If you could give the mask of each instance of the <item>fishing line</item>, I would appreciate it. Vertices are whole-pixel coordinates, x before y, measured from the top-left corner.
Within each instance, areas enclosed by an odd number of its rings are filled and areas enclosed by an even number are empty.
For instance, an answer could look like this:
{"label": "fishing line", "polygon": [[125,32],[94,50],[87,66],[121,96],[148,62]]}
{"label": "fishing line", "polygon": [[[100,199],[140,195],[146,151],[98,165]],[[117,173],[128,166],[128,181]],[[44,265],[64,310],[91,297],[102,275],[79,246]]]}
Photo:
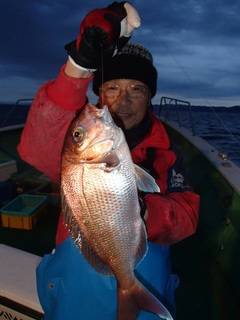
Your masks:
{"label": "fishing line", "polygon": [[[225,131],[231,138],[233,142],[235,142],[240,148],[240,141],[228,128],[225,124],[223,120],[220,116],[212,106],[209,106],[212,111],[214,115],[218,121],[222,126],[222,127]],[[237,150],[236,152],[239,156],[240,155],[240,151]],[[205,99],[204,100],[205,102],[209,104],[209,101]]]}
{"label": "fishing line", "polygon": [[222,119],[217,113],[214,109],[214,107],[210,106],[210,107],[214,113],[216,117],[222,125],[226,132],[232,137],[234,141],[236,141],[239,146],[240,146],[240,140],[237,138],[236,137],[228,128],[224,123],[224,121]]}
{"label": "fishing line", "polygon": [[102,68],[101,73],[101,80],[100,93],[101,103],[103,100],[103,92],[102,88],[104,81],[104,62],[103,51],[103,47],[101,44],[101,70]]}

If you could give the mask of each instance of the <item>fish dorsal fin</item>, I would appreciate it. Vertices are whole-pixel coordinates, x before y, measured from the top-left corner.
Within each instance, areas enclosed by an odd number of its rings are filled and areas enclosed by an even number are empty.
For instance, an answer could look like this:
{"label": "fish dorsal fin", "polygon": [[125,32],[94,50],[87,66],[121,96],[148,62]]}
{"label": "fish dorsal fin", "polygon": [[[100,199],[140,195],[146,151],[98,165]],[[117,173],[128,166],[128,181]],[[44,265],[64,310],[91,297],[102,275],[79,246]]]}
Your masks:
{"label": "fish dorsal fin", "polygon": [[160,191],[160,189],[155,180],[151,175],[139,166],[135,164],[134,163],[137,187],[140,191],[147,192],[155,193],[155,192],[159,193]]}
{"label": "fish dorsal fin", "polygon": [[111,269],[101,260],[92,248],[86,239],[81,231],[72,211],[71,206],[69,206],[67,198],[64,193],[63,188],[61,188],[61,193],[62,211],[64,219],[65,224],[73,239],[76,245],[81,251],[84,256],[89,263],[96,271],[106,275],[111,275],[112,273]]}

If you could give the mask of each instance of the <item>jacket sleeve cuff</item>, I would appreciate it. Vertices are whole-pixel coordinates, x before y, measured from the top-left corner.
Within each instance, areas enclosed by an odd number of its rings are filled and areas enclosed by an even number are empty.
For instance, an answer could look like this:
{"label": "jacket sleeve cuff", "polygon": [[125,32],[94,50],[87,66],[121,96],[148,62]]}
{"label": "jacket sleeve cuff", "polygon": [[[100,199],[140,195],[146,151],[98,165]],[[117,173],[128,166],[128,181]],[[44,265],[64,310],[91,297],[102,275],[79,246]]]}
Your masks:
{"label": "jacket sleeve cuff", "polygon": [[93,78],[93,76],[86,78],[77,78],[69,77],[65,72],[65,64],[61,69],[59,74],[57,78],[48,85],[47,92],[48,96],[51,101],[55,104],[62,108],[70,111],[74,111],[80,108],[86,104],[87,97],[86,97],[89,84]]}
{"label": "jacket sleeve cuff", "polygon": [[151,194],[147,195],[144,199],[148,212],[148,217],[146,224],[149,240],[162,244],[173,244],[190,236],[196,232],[198,220],[199,206],[199,196],[192,192],[184,192],[180,193],[173,193],[166,196]]}

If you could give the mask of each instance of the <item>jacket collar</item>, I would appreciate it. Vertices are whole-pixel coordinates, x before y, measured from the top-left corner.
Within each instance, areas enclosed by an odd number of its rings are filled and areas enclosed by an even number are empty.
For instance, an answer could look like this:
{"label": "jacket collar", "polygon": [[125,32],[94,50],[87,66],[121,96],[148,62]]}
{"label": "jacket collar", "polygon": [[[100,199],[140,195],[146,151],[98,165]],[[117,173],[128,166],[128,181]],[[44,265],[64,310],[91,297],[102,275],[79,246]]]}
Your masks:
{"label": "jacket collar", "polygon": [[151,112],[150,115],[151,121],[151,125],[147,133],[140,143],[137,144],[134,148],[134,150],[140,148],[152,148],[169,149],[170,145],[170,143],[168,135],[164,126],[158,118]]}

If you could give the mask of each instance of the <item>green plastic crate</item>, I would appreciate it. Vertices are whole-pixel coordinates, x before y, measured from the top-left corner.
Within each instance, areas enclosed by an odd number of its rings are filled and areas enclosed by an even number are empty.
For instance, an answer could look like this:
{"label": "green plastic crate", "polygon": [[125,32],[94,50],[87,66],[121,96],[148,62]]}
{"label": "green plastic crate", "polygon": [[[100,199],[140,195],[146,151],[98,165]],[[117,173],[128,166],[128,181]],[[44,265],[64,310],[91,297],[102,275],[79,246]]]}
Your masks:
{"label": "green plastic crate", "polygon": [[5,227],[30,230],[36,223],[41,215],[46,212],[47,202],[47,196],[39,195],[23,194],[18,196],[6,205],[0,209],[1,215],[2,226]]}

